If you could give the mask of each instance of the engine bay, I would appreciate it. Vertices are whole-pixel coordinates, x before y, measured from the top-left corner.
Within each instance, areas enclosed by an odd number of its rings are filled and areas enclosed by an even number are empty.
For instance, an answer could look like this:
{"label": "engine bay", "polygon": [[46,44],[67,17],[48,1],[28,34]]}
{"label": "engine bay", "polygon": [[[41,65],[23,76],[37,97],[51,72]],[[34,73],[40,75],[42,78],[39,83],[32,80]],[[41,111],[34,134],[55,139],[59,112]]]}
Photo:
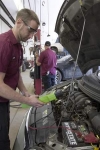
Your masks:
{"label": "engine bay", "polygon": [[[51,101],[50,103],[46,105],[41,108],[31,108],[31,111],[29,112],[30,116],[28,120],[28,129],[26,133],[26,149],[33,150],[34,146],[36,150],[40,149],[47,150],[63,150],[61,149],[70,150],[76,150],[81,149],[92,150],[99,150],[100,148],[100,102],[99,95],[100,91],[98,87],[100,83],[98,82],[99,80],[99,73],[95,73],[93,74],[88,76],[84,76],[79,80],[73,80],[66,81],[49,89],[46,93],[47,95],[47,92],[56,91],[63,91],[63,95],[59,95],[59,98],[55,101]],[[91,89],[90,87],[91,84]]]}

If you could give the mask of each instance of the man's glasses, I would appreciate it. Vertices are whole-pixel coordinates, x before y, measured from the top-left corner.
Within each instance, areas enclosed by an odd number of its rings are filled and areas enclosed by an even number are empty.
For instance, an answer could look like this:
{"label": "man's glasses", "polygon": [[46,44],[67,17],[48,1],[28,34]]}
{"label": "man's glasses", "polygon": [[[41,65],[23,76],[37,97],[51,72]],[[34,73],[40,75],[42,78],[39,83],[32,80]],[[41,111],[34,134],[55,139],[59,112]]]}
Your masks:
{"label": "man's glasses", "polygon": [[27,27],[29,32],[31,33],[35,33],[33,34],[37,33],[37,30],[32,28],[28,25],[27,24],[26,22],[22,20]]}

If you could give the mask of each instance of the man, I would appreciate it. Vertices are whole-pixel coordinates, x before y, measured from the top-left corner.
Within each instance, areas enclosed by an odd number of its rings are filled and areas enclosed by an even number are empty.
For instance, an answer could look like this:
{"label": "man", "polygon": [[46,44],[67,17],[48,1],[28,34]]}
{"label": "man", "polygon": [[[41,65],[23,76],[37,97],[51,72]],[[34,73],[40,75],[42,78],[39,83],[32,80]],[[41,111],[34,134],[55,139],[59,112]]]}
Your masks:
{"label": "man", "polygon": [[[23,9],[19,11],[17,15],[15,24],[13,29],[7,32],[0,35],[0,150],[10,150],[10,143],[8,134],[9,132],[9,100],[17,101],[23,103],[37,107],[39,107],[43,105],[43,103],[39,101],[36,95],[30,95],[25,87],[23,83],[22,78],[20,74],[20,70],[19,69],[22,63],[23,57],[23,51],[21,46],[20,41],[26,42],[29,39],[33,37],[33,36],[37,31],[39,25],[39,21],[37,15],[31,10],[27,9]],[[21,95],[15,91],[18,86],[19,89],[22,93],[22,95]]]}
{"label": "man", "polygon": [[55,80],[56,68],[56,56],[55,52],[54,52],[50,49],[51,43],[48,41],[46,41],[45,44],[45,50],[41,52],[39,58],[38,55],[36,55],[37,59],[36,57],[36,62],[39,67],[41,64],[42,76],[42,81],[44,85],[44,90],[46,90],[55,84]]}

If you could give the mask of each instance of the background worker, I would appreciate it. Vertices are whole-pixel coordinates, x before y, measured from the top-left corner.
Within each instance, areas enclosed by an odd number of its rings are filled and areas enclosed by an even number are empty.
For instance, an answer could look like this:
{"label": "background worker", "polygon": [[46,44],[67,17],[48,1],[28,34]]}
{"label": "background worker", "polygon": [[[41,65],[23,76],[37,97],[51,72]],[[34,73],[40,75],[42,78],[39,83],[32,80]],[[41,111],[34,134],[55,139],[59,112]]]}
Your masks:
{"label": "background worker", "polygon": [[36,64],[39,66],[41,66],[42,80],[42,81],[44,85],[44,90],[46,90],[52,86],[55,85],[56,68],[56,64],[57,60],[56,57],[56,53],[50,49],[51,43],[48,41],[46,41],[44,46],[45,50],[40,53],[40,57],[37,53],[36,56]]}

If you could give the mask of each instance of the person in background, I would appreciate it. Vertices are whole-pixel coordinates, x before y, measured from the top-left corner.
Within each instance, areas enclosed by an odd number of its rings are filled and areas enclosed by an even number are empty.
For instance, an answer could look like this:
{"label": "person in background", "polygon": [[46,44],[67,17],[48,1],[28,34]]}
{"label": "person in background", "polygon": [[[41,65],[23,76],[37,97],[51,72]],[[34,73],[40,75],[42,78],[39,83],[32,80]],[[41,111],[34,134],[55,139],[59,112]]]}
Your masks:
{"label": "person in background", "polygon": [[37,53],[35,56],[36,56],[36,64],[39,66],[41,66],[42,80],[42,81],[44,85],[44,90],[46,90],[52,86],[55,85],[56,68],[56,63],[57,61],[55,52],[54,52],[50,49],[51,43],[48,41],[46,41],[45,44],[44,48],[46,49],[40,53],[40,57]]}
{"label": "person in background", "polygon": [[[27,90],[23,82],[20,71],[20,67],[22,63],[23,57],[23,52],[22,47],[20,41],[25,42],[29,39],[33,37],[33,35],[37,32],[39,24],[39,20],[37,16],[34,11],[27,9],[21,9],[17,14],[17,15],[14,27],[10,30],[7,32],[0,34],[0,150],[10,150],[9,130],[9,100],[17,101],[18,102],[25,103],[32,106],[38,107],[43,106],[43,103],[39,101],[38,96],[36,95],[30,95]],[[23,94],[18,93],[15,91],[17,87],[21,92]]]}

